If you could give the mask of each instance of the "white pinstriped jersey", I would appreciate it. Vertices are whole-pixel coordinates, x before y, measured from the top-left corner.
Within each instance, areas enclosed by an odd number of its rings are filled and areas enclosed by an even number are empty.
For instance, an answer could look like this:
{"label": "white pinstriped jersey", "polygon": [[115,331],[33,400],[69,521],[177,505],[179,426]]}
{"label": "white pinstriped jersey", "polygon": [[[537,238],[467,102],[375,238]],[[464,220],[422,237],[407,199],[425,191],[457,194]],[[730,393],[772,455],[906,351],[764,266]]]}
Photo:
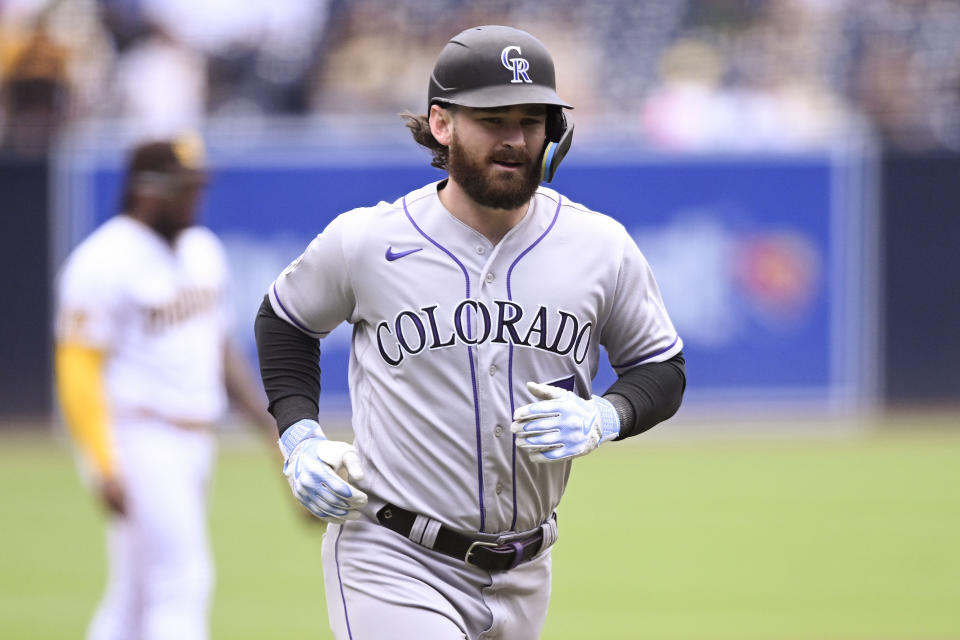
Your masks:
{"label": "white pinstriped jersey", "polygon": [[226,297],[227,267],[224,249],[212,232],[199,226],[183,230],[173,246],[144,224],[128,216],[118,215],[103,224],[72,252],[59,275],[57,340],[104,349],[107,353],[105,376],[110,413],[118,419],[146,414],[161,418],[207,422],[218,419],[227,405],[223,377],[223,346],[229,324]]}
{"label": "white pinstriped jersey", "polygon": [[533,529],[550,517],[564,490],[572,463],[536,464],[517,451],[509,428],[514,409],[534,400],[524,387],[527,380],[555,383],[588,398],[603,344],[618,373],[641,363],[668,360],[683,348],[668,316],[649,265],[625,229],[611,218],[571,202],[553,190],[540,186],[524,218],[496,246],[443,208],[434,182],[392,203],[354,210],[338,216],[274,282],[268,294],[275,313],[314,337],[324,337],[344,320],[354,326],[349,375],[355,440],[367,473],[358,486],[377,498],[429,516],[461,530],[496,532]]}

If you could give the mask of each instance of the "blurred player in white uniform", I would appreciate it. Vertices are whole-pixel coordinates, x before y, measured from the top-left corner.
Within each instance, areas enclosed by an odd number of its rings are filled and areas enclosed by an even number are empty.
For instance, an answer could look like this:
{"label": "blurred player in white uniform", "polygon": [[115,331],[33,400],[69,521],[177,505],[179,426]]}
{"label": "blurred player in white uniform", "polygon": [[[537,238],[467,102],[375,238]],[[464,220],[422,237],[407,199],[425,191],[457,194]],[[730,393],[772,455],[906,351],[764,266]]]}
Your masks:
{"label": "blurred player in white uniform", "polygon": [[[550,551],[559,534],[556,512],[574,460],[605,442],[634,436],[675,414],[686,386],[682,342],[671,323],[649,265],[622,225],[545,187],[570,144],[573,127],[562,111],[571,107],[556,94],[553,61],[544,46],[530,34],[507,27],[487,25],[455,35],[440,54],[430,80],[427,115],[407,117],[416,141],[433,151],[433,164],[449,172],[447,179],[418,188],[396,201],[340,214],[272,284],[258,314],[256,329],[262,375],[286,460],[284,471],[297,499],[328,525],[323,544],[324,577],[330,624],[338,640],[538,638],[548,610],[551,572]],[[349,376],[356,446],[328,439],[318,423],[318,341],[344,321],[354,326]],[[602,344],[619,378],[601,397],[592,393]],[[627,563],[635,543],[629,531],[596,531],[595,544],[622,548]],[[631,487],[608,487],[628,498]]]}
{"label": "blurred player in white uniform", "polygon": [[225,412],[228,392],[257,427],[274,427],[250,370],[228,341],[227,265],[223,247],[211,231],[194,225],[198,202],[206,182],[201,141],[196,136],[141,144],[130,155],[122,212],[101,225],[72,252],[59,275],[55,352],[58,389],[64,417],[80,452],[86,476],[109,513],[107,590],[87,632],[91,640],[200,640],[208,637],[208,612],[214,577],[206,521],[208,487],[215,451],[214,426]]}

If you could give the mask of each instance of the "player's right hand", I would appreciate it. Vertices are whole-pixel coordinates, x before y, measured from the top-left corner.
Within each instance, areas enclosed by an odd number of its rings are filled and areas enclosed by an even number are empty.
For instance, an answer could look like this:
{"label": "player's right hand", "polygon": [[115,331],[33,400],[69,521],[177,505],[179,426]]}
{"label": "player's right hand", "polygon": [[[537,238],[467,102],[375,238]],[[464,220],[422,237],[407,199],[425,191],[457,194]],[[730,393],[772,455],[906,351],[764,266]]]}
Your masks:
{"label": "player's right hand", "polygon": [[313,514],[326,522],[339,523],[360,518],[359,509],[367,504],[367,495],[346,481],[358,482],[364,478],[358,453],[350,443],[328,440],[317,422],[305,418],[292,425],[282,434],[279,444],[285,458],[283,470],[295,497]]}

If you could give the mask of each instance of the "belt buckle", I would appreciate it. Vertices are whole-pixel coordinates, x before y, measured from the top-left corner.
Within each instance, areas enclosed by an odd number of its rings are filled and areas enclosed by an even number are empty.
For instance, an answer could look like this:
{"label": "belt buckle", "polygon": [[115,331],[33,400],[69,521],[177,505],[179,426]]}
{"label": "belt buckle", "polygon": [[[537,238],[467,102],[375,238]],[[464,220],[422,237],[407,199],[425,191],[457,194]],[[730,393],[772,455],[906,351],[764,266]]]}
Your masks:
{"label": "belt buckle", "polygon": [[483,570],[483,568],[471,562],[470,558],[476,547],[484,547],[493,548],[499,546],[497,542],[490,542],[479,540],[475,541],[469,546],[463,559],[466,565],[474,567]]}

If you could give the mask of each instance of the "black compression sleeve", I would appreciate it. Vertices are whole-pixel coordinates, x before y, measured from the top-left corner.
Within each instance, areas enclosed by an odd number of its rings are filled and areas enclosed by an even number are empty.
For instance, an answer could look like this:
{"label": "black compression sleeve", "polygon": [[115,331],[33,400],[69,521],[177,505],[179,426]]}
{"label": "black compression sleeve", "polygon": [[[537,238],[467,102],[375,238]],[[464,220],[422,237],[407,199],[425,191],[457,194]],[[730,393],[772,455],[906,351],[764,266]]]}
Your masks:
{"label": "black compression sleeve", "polygon": [[680,406],[686,383],[685,370],[685,361],[682,352],[672,358],[663,362],[639,365],[627,371],[603,394],[615,407],[621,420],[620,439],[640,434],[674,415]]}
{"label": "black compression sleeve", "polygon": [[292,424],[303,418],[318,420],[318,399],[320,390],[319,342],[277,316],[266,295],[256,316],[254,328],[261,376],[269,403],[268,409],[275,419],[280,433]]}

